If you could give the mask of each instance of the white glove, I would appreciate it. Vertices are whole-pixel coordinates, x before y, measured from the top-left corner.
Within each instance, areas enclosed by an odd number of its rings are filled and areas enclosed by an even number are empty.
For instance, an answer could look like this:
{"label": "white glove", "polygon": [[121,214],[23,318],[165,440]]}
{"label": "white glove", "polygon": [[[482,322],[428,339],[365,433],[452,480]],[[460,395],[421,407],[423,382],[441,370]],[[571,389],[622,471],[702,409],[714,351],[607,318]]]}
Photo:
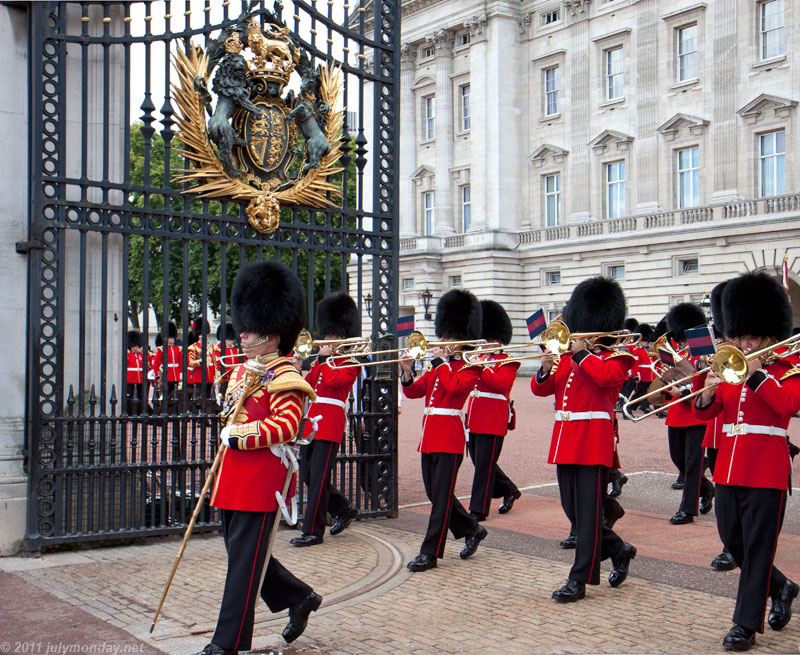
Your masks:
{"label": "white glove", "polygon": [[232,426],[227,426],[222,429],[220,434],[220,438],[222,442],[225,446],[230,447],[231,434],[232,430]]}

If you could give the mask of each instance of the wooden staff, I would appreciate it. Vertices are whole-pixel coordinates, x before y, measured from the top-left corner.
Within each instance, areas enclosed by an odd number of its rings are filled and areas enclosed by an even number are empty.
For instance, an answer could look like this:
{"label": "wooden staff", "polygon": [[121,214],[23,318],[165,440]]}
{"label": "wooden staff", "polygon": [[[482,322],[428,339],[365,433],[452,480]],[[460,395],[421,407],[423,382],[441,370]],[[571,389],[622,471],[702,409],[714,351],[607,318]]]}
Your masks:
{"label": "wooden staff", "polygon": [[[208,471],[207,477],[194,508],[190,521],[186,529],[181,545],[162,595],[161,600],[155,615],[149,632],[152,633],[154,629],[172,582],[184,553],[195,524],[205,500],[206,495],[211,485],[215,473],[221,462],[223,452],[226,446],[221,443],[211,467]],[[249,362],[245,365],[246,374],[248,379],[243,392],[237,403],[231,416],[226,425],[233,425],[242,409],[245,400],[254,388],[260,384],[260,372],[248,366]]]}

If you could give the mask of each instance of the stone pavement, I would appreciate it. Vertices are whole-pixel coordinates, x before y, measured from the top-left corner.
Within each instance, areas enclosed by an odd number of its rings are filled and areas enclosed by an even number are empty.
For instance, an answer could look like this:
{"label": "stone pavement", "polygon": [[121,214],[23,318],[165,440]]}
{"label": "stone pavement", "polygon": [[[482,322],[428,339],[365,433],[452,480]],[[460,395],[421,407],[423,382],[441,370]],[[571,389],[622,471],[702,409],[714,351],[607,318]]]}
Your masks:
{"label": "stone pavement", "polygon": [[[287,614],[273,616],[260,604],[257,611],[254,647],[258,652],[288,655],[463,654],[672,653],[719,653],[733,610],[738,572],[717,573],[708,564],[720,549],[713,512],[686,526],[671,526],[667,519],[678,507],[680,492],[669,489],[675,475],[666,450],[666,431],[662,422],[622,423],[621,455],[629,480],[620,499],[627,512],[614,529],[639,549],[628,580],[616,590],[606,584],[610,563],[605,562],[600,586],[587,588],[587,599],[572,605],[557,605],[549,595],[565,581],[573,553],[557,547],[569,528],[559,504],[554,468],[545,464],[552,422],[552,401],[531,397],[528,380],[518,380],[513,395],[519,415],[518,429],[508,437],[499,463],[525,492],[508,515],[498,515],[496,500],[486,526],[490,533],[473,558],[464,562],[457,557],[463,543],[450,541],[438,569],[411,575],[404,566],[418,551],[430,507],[424,502],[416,445],[422,404],[404,401],[400,429],[399,487],[402,506],[398,519],[361,521],[317,547],[296,550],[287,543],[298,532],[280,529],[274,553],[286,566],[326,598],[312,618],[304,635],[289,647],[280,638]],[[0,559],[0,653],[130,653],[188,655],[198,652],[209,640],[216,620],[226,567],[224,547],[219,534],[192,537],[153,636],[148,630],[181,541],[175,537],[144,540],[131,545]],[[790,497],[775,563],[791,578],[800,581],[800,492]],[[800,653],[800,617],[795,617],[783,632],[758,635],[755,653]],[[468,495],[473,468],[467,460],[460,471],[457,494]]]}

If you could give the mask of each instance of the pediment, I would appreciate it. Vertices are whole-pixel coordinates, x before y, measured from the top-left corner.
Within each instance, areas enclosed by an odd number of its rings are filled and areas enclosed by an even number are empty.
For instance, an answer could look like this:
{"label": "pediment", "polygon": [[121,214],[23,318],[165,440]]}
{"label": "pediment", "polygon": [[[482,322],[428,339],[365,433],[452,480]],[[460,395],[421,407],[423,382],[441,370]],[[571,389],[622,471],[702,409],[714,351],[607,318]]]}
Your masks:
{"label": "pediment", "polygon": [[420,180],[425,178],[434,176],[434,171],[425,165],[420,165],[412,174],[410,178],[416,180]]}
{"label": "pediment", "polygon": [[777,117],[787,117],[792,110],[797,106],[798,102],[796,101],[768,94],[761,94],[737,111],[739,115],[750,123],[755,123],[763,117],[766,112],[772,110]]}
{"label": "pediment", "polygon": [[588,144],[598,153],[604,152],[607,148],[614,147],[618,150],[624,151],[627,150],[634,137],[612,130],[604,130]]}
{"label": "pediment", "polygon": [[413,91],[414,90],[435,84],[435,79],[429,75],[425,75],[415,80],[412,86]]}
{"label": "pediment", "polygon": [[681,113],[677,113],[658,127],[657,131],[671,141],[676,138],[682,130],[687,130],[689,134],[696,136],[702,134],[706,129],[710,121],[706,119]]}
{"label": "pediment", "polygon": [[554,145],[545,143],[538,147],[534,152],[529,155],[528,159],[533,163],[543,163],[548,157],[552,157],[556,162],[560,162],[562,158],[566,157],[569,153],[569,151]]}

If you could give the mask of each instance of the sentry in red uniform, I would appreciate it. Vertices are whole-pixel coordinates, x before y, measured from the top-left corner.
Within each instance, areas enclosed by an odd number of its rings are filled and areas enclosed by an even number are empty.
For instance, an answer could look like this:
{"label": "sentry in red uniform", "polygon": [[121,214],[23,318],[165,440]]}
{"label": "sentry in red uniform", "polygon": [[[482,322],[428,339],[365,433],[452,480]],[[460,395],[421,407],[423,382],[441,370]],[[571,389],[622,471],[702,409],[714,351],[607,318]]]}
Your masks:
{"label": "sentry in red uniform", "polygon": [[[487,517],[492,498],[504,498],[498,510],[502,514],[508,513],[521,494],[518,488],[498,465],[498,461],[511,418],[512,406],[509,398],[520,363],[509,360],[509,356],[501,351],[492,351],[485,359],[478,382],[470,394],[467,409],[467,425],[469,432],[468,451],[475,467],[469,507],[471,515],[480,521]],[[504,308],[494,300],[482,300],[482,337],[490,345],[499,348],[511,342],[513,330],[511,322]]]}
{"label": "sentry in red uniform", "polygon": [[[722,435],[714,472],[716,487],[718,530],[724,545],[741,567],[733,627],[723,639],[723,646],[730,650],[748,650],[755,642],[755,632],[763,632],[767,596],[773,599],[768,619],[771,629],[781,630],[791,618],[791,605],[800,588],[772,564],[785,510],[791,465],[786,430],[792,416],[800,410],[800,362],[795,355],[781,360],[763,352],[759,358],[749,354],[744,384],[723,383],[714,371],[706,379],[710,386],[694,401],[693,410],[698,418],[706,421],[718,416],[723,418]],[[722,306],[725,333],[746,355],[787,338],[792,327],[792,313],[786,293],[777,280],[765,273],[748,273],[728,281],[722,293]],[[775,353],[785,352],[783,348],[776,348]]]}
{"label": "sentry in red uniform", "polygon": [[[433,351],[436,357],[419,379],[413,380],[412,361],[406,356],[401,356],[403,394],[408,398],[425,398],[422,434],[417,450],[421,453],[422,476],[426,494],[432,504],[427,530],[418,556],[406,566],[416,572],[436,567],[438,558],[443,558],[448,528],[457,540],[465,536],[465,545],[460,554],[461,559],[467,559],[475,553],[479,544],[487,535],[487,531],[467,512],[454,493],[458,471],[463,460],[466,438],[463,416],[463,406],[470,392],[478,382],[480,371],[477,367],[466,366],[460,355],[461,346],[454,345],[448,350],[439,347]],[[468,341],[480,339],[482,331],[482,308],[476,297],[467,290],[453,289],[443,295],[437,304],[435,325],[436,333],[442,341]]]}
{"label": "sentry in red uniform", "polygon": [[[547,463],[556,464],[562,508],[573,527],[576,537],[575,560],[565,584],[553,592],[552,598],[559,602],[574,602],[585,597],[585,584],[599,584],[600,564],[603,559],[612,558],[613,569],[608,579],[610,586],[619,586],[627,577],[629,564],[636,554],[636,548],[624,542],[604,524],[604,506],[610,467],[619,468],[616,446],[614,406],[634,360],[633,355],[622,349],[608,350],[590,342],[575,340],[557,364],[551,354],[543,358],[542,366],[531,384],[535,396],[555,396],[555,421]],[[623,328],[626,310],[624,295],[618,283],[602,276],[583,280],[574,290],[564,312],[564,321],[572,333],[598,333],[613,332]]]}

